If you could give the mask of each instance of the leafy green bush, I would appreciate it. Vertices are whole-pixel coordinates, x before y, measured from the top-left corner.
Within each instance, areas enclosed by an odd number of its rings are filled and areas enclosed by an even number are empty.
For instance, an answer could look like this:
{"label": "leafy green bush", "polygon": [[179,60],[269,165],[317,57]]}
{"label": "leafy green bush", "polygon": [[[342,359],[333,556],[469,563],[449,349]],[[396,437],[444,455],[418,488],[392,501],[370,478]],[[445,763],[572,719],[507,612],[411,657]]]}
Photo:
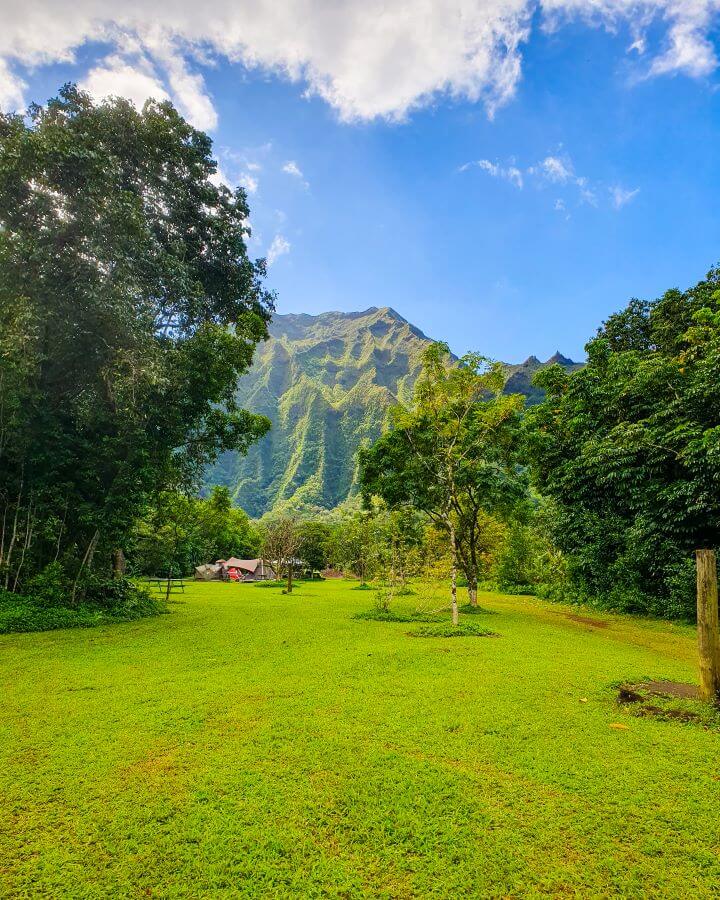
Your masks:
{"label": "leafy green bush", "polygon": [[167,611],[164,604],[145,589],[126,579],[106,580],[95,578],[85,585],[83,599],[77,606],[68,606],[69,590],[55,569],[49,572],[45,570],[29,582],[38,593],[31,595],[20,595],[0,590],[0,633],[43,631],[63,628],[90,627],[108,623],[130,621]]}
{"label": "leafy green bush", "polygon": [[40,572],[28,580],[23,593],[31,598],[36,604],[48,607],[61,607],[66,605],[71,589],[64,569],[59,560],[49,564]]}

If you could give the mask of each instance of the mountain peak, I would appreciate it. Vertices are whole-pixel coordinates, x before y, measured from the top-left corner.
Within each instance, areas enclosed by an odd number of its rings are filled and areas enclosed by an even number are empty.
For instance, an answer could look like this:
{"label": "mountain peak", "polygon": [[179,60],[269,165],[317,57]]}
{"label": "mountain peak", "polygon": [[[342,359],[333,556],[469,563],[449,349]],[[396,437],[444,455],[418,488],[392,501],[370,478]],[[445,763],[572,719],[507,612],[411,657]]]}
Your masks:
{"label": "mountain peak", "polygon": [[570,359],[561,354],[559,351],[557,351],[548,359],[547,364],[553,364],[557,363],[563,366],[567,366],[574,365],[574,361]]}
{"label": "mountain peak", "polygon": [[[389,419],[389,409],[398,401],[409,402],[422,367],[423,354],[432,340],[389,305],[354,311],[328,311],[315,314],[293,313],[275,315],[269,327],[269,339],[257,347],[251,370],[238,381],[237,400],[240,406],[268,417],[273,423],[272,431],[242,456],[230,451],[222,455],[206,474],[206,485],[223,484],[230,488],[234,501],[255,517],[273,509],[332,509],[357,491],[355,456],[358,447],[379,437]],[[522,364],[506,365],[506,392],[523,394],[531,404],[542,400],[543,390],[532,385],[532,376],[545,365],[533,354]],[[571,368],[572,362],[557,352],[550,360]]]}

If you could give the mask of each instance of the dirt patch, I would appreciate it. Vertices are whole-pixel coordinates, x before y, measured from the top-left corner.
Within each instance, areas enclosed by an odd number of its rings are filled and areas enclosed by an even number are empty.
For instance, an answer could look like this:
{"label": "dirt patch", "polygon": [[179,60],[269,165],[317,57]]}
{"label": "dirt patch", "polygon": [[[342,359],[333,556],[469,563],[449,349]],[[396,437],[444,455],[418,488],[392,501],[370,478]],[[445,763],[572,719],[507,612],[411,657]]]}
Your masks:
{"label": "dirt patch", "polygon": [[630,685],[624,685],[620,686],[617,699],[621,705],[634,707],[634,714],[638,717],[652,717],[664,720],[673,720],[686,723],[693,722],[703,723],[704,719],[699,713],[691,709],[666,705],[661,706],[650,701],[656,698],[660,701],[669,701],[673,700],[690,701],[698,699],[699,688],[694,685],[663,680],[659,680]]}
{"label": "dirt patch", "polygon": [[649,694],[656,696],[661,696],[685,699],[698,699],[699,695],[699,689],[697,685],[682,683],[678,683],[665,680],[659,680],[646,683],[641,687]]}
{"label": "dirt patch", "polygon": [[701,721],[701,717],[696,713],[688,710],[672,709],[666,709],[650,704],[643,704],[638,711],[638,715],[642,717],[655,717],[665,719],[672,719],[684,722]]}
{"label": "dirt patch", "polygon": [[631,685],[621,685],[618,694],[618,702],[625,704],[644,702],[650,697],[661,697],[671,699],[677,699],[694,700],[699,698],[699,689],[697,685],[675,682],[667,680],[657,680]]}
{"label": "dirt patch", "polygon": [[571,613],[566,615],[566,618],[574,622],[592,627],[603,628],[608,628],[610,623],[600,620]]}

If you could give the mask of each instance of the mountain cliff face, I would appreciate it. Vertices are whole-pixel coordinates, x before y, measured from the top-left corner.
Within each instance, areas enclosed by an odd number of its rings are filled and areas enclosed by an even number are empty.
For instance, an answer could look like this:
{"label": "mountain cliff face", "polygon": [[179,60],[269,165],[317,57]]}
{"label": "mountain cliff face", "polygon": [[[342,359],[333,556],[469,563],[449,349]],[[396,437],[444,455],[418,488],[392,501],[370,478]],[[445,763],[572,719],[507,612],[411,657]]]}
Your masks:
{"label": "mountain cliff face", "polygon": [[[355,491],[355,453],[362,441],[373,442],[386,425],[389,408],[398,401],[408,402],[420,368],[421,354],[431,340],[389,307],[373,308],[355,313],[330,312],[319,315],[277,315],[270,326],[270,339],[258,348],[253,366],[238,384],[238,400],[243,407],[270,417],[274,427],[245,457],[226,452],[207,473],[206,483],[228,485],[235,501],[254,518],[269,510],[287,507],[332,509]],[[544,364],[532,357],[520,366],[508,366],[508,390],[524,393],[534,402],[540,393],[529,384],[533,373]],[[558,354],[552,359],[570,367],[576,365]]]}

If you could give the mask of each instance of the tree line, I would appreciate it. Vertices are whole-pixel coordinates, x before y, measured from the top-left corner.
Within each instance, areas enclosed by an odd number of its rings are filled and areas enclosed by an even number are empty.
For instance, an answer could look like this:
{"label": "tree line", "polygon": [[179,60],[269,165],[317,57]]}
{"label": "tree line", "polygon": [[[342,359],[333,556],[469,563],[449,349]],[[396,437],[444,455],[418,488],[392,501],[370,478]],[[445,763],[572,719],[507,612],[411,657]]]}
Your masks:
{"label": "tree line", "polygon": [[[453,568],[465,573],[472,603],[479,575],[478,550],[493,543],[493,534],[504,530],[501,558],[485,555],[485,572],[504,588],[513,584],[551,598],[588,602],[608,608],[676,618],[692,618],[695,613],[695,549],[717,547],[720,542],[720,399],[717,388],[720,371],[720,270],[714,269],[689,291],[671,290],[655,301],[631,300],[624,310],[610,317],[587,344],[587,365],[573,374],[556,364],[537,373],[533,382],[546,393],[543,402],[526,409],[520,396],[504,396],[499,368],[471,353],[454,364],[442,343],[429,348],[411,406],[396,408],[391,429],[371,447],[360,451],[360,479],[365,499],[378,495],[395,510],[407,506],[426,513],[444,532]],[[458,621],[454,574],[450,577],[453,618]]]}
{"label": "tree line", "polygon": [[635,300],[606,321],[587,345],[587,365],[573,374],[553,365],[535,375],[545,400],[528,409],[522,396],[505,394],[503,367],[472,353],[455,362],[443,343],[429,346],[411,403],[394,408],[387,433],[358,453],[359,502],[308,521],[279,516],[253,524],[221,488],[198,500],[201,475],[220,451],[245,450],[270,428],[269,420],[237,407],[234,391],[270,321],[275,299],[264,287],[265,263],[248,256],[249,212],[245,192],[216,186],[211,140],[186,123],[169,103],[148,102],[141,112],[122,98],[97,103],[70,84],[45,106],[31,106],[26,116],[0,114],[0,601],[42,597],[72,607],[137,600],[137,584],[124,576],[126,555],[133,573],[187,573],[198,563],[237,553],[306,560],[311,569],[337,565],[362,579],[446,574],[453,622],[459,617],[458,586],[466,586],[471,607],[486,584],[654,615],[688,617],[694,610],[693,550],[718,546],[720,491],[720,273],[716,269],[689,291],[671,290],[655,301]]}

